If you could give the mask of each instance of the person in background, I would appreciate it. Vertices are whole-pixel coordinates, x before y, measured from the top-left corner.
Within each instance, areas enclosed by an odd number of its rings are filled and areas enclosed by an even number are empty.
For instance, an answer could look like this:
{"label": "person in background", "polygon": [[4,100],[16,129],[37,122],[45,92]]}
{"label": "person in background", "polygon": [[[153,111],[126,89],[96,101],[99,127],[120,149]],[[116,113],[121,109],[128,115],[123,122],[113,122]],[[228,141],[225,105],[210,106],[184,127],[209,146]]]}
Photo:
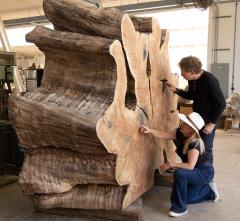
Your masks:
{"label": "person in background", "polygon": [[214,170],[212,164],[206,154],[203,142],[199,135],[199,131],[204,125],[204,121],[198,113],[194,112],[186,116],[183,114],[179,114],[180,121],[180,127],[174,131],[165,132],[151,129],[144,125],[141,125],[140,132],[147,134],[151,134],[156,137],[163,139],[169,139],[173,140],[176,146],[176,151],[182,160],[182,163],[171,162],[160,165],[160,173],[161,173],[170,168],[176,169],[174,173],[174,182],[171,195],[171,207],[169,212],[169,216],[174,217],[178,217],[187,213],[187,204],[194,203],[199,203],[208,200],[218,201],[219,195],[214,185],[210,185],[214,175]]}
{"label": "person in background", "polygon": [[37,68],[36,63],[31,63],[33,64],[29,67],[27,68],[30,70],[36,70]]}
{"label": "person in background", "polygon": [[207,154],[208,160],[210,162],[213,164],[213,144],[215,133],[216,128],[215,127],[217,121],[224,110],[226,106],[226,102],[222,92],[218,81],[214,75],[202,69],[202,64],[200,60],[196,57],[192,56],[188,56],[181,59],[179,65],[181,70],[181,74],[188,82],[189,87],[187,91],[182,90],[175,87],[172,83],[168,82],[167,85],[173,92],[186,99],[193,100],[193,111],[199,113],[205,121],[205,124],[203,128],[200,132],[200,135],[204,142],[205,146],[205,150]]}

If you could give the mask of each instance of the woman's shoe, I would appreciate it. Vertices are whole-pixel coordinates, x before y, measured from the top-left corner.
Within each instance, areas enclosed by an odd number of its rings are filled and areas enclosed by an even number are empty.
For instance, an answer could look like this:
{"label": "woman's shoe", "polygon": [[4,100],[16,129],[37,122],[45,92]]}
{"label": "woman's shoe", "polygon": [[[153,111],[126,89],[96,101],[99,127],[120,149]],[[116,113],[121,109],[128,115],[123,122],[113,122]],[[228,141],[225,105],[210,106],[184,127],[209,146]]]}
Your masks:
{"label": "woman's shoe", "polygon": [[211,188],[215,195],[215,199],[214,197],[213,202],[217,202],[220,198],[220,196],[217,189],[216,183],[213,181],[212,180],[209,184],[210,188]]}
{"label": "woman's shoe", "polygon": [[173,212],[174,211],[169,211],[169,216],[174,217],[179,217],[187,213],[188,211],[187,210],[181,213]]}

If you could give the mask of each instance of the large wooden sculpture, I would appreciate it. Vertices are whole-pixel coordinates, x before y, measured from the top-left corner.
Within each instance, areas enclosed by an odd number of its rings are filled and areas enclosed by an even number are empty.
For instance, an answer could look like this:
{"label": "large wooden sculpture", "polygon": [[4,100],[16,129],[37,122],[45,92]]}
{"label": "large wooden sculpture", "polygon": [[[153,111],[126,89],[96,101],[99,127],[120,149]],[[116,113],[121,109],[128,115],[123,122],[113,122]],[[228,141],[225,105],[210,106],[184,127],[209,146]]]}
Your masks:
{"label": "large wooden sculpture", "polygon": [[177,81],[176,76],[170,74],[168,55],[168,33],[162,34],[158,23],[155,19],[132,17],[115,9],[101,9],[89,6],[75,0],[44,0],[44,8],[46,15],[53,24],[54,30],[39,26],[26,36],[27,40],[36,44],[46,55],[46,61],[42,86],[33,92],[26,93],[23,97],[11,96],[10,101],[11,113],[21,147],[25,150],[26,156],[19,180],[23,192],[30,197],[36,207],[45,209],[58,208],[100,209],[117,210],[125,209],[153,185],[154,172],[164,160],[164,151],[168,161],[175,161],[175,154],[172,141],[162,141],[151,136],[139,133],[139,128],[142,123],[151,127],[166,130],[172,129],[177,126],[176,96],[166,86],[166,80]]}

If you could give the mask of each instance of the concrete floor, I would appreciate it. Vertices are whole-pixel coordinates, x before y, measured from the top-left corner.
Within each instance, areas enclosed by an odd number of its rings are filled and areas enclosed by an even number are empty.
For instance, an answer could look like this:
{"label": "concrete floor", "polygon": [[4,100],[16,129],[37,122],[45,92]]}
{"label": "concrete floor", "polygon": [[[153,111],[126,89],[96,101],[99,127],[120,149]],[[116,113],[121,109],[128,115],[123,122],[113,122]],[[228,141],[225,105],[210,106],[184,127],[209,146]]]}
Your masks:
{"label": "concrete floor", "polygon": [[[224,131],[218,130],[215,141],[214,153],[215,161],[214,161],[216,173],[215,178],[221,198],[219,202],[215,203],[211,202],[205,202],[200,204],[188,205],[188,214],[182,217],[177,220],[194,221],[240,221],[240,136],[225,136]],[[89,221],[93,219],[70,217],[62,217],[60,216],[34,212],[31,202],[26,199],[22,194],[18,185],[16,183],[0,188],[0,221],[71,221]],[[143,199],[143,221],[162,221],[173,220],[174,218],[168,217],[169,201],[171,191],[170,187],[154,186],[151,190],[144,194]]]}

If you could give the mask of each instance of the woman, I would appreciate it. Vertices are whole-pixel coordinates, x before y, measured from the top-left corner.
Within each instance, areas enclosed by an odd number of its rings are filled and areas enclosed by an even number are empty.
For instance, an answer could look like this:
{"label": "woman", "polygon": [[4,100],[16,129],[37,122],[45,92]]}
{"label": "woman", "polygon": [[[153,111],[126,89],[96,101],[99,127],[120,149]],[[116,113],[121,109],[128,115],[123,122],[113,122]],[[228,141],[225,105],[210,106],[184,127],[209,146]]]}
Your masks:
{"label": "woman", "polygon": [[154,136],[163,139],[172,139],[176,146],[176,151],[182,160],[182,163],[177,163],[171,162],[160,165],[160,171],[161,173],[170,168],[175,168],[174,177],[174,182],[171,197],[171,206],[169,215],[173,217],[178,217],[187,213],[187,204],[192,203],[198,203],[207,200],[212,200],[217,201],[219,197],[216,187],[211,181],[214,176],[214,170],[212,164],[206,156],[203,142],[199,134],[199,130],[201,130],[204,125],[204,121],[198,113],[194,112],[186,116],[183,114],[179,114],[180,121],[180,127],[176,131],[166,132],[151,129],[145,126],[141,126],[140,131],[147,134],[151,133]]}

